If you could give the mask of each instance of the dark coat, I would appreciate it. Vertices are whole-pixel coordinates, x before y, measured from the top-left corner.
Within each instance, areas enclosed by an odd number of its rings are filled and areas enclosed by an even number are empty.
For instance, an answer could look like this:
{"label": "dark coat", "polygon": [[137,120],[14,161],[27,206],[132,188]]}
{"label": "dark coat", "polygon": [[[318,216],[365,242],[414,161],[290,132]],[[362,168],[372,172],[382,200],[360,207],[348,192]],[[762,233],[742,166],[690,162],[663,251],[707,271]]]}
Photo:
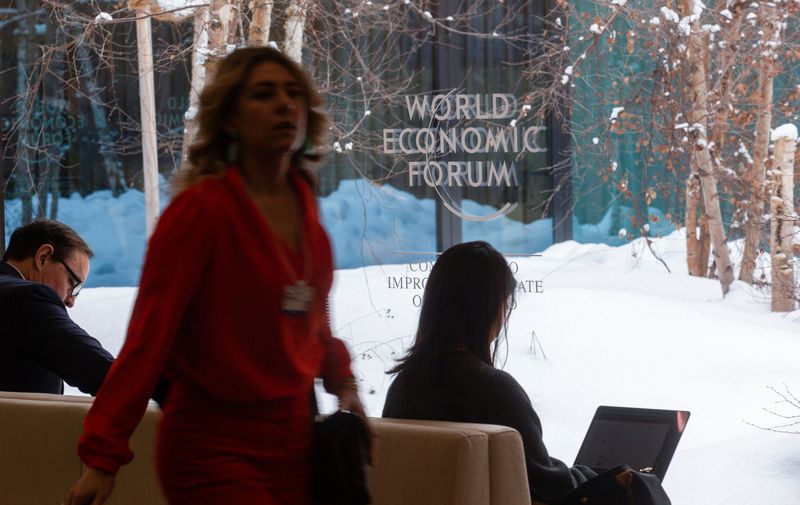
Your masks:
{"label": "dark coat", "polygon": [[112,355],[97,341],[71,320],[63,302],[52,288],[44,284],[24,280],[15,268],[4,262],[0,262],[0,390],[11,391],[62,394],[64,389],[64,381],[88,394],[95,395],[100,387],[114,359]]}
{"label": "dark coat", "polygon": [[512,427],[520,433],[523,441],[528,479],[532,498],[539,499],[560,496],[569,492],[596,474],[589,468],[580,466],[570,467],[549,455],[543,441],[541,423],[525,391],[512,376],[485,363],[469,352],[456,352],[448,365],[444,366],[437,378],[422,378],[405,370],[398,374],[388,391],[383,412],[383,417],[491,424]]}

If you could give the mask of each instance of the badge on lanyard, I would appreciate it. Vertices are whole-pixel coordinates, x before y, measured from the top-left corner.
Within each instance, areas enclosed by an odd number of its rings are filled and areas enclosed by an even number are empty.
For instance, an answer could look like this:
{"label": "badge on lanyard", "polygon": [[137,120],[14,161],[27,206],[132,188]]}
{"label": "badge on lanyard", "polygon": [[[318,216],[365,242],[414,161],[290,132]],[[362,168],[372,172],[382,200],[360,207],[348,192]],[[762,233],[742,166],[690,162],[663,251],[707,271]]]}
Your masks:
{"label": "badge on lanyard", "polygon": [[282,300],[282,310],[288,314],[293,315],[303,315],[307,313],[310,308],[314,298],[315,292],[315,288],[307,285],[304,281],[300,280],[291,285],[284,286]]}

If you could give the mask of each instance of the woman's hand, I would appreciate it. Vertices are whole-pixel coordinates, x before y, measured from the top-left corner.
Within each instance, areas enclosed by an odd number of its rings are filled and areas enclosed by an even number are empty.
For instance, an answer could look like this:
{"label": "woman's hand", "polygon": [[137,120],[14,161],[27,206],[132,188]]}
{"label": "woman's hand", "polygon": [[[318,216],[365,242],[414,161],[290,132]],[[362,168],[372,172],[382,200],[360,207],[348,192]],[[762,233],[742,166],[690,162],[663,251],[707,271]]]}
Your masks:
{"label": "woman's hand", "polygon": [[114,486],[115,480],[115,476],[94,468],[84,465],[83,471],[79,479],[71,488],[67,499],[64,505],[101,505],[106,501]]}
{"label": "woman's hand", "polygon": [[348,411],[356,414],[363,418],[363,419],[368,422],[363,405],[356,389],[345,386],[340,389],[337,394],[339,405],[339,410]]}
{"label": "woman's hand", "polygon": [[373,428],[369,419],[366,415],[365,410],[361,401],[354,381],[349,381],[343,386],[342,386],[336,394],[339,402],[339,410],[352,412],[362,418],[368,431],[370,438],[369,457],[369,461],[372,465],[376,464],[376,447],[377,435]]}

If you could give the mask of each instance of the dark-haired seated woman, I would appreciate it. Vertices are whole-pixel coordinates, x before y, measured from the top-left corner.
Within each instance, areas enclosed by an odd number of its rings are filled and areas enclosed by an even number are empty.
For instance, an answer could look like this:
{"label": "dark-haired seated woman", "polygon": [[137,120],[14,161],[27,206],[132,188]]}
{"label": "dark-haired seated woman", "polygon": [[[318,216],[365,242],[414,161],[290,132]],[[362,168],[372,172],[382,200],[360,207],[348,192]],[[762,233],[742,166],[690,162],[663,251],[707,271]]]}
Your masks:
{"label": "dark-haired seated woman", "polygon": [[[432,269],[426,285],[416,339],[409,352],[390,373],[398,373],[389,389],[383,411],[383,417],[492,424],[515,428],[522,437],[531,496],[534,501],[549,503],[570,503],[571,492],[597,475],[590,468],[580,466],[570,467],[549,455],[542,438],[542,425],[524,390],[511,375],[494,367],[497,342],[513,307],[516,282],[504,257],[486,242],[470,242],[454,246],[443,253]],[[670,503],[657,483],[658,491],[666,501],[643,500],[644,503]]]}

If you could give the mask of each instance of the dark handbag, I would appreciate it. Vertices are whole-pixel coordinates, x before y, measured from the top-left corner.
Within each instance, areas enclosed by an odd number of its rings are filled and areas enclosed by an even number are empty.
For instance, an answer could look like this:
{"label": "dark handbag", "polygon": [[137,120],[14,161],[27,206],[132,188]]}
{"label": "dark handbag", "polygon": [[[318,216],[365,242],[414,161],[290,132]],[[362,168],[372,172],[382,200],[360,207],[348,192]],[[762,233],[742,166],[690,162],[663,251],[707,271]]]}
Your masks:
{"label": "dark handbag", "polygon": [[363,420],[354,413],[339,411],[333,414],[315,421],[312,448],[312,504],[317,505],[366,505],[372,502],[367,484],[367,468],[369,457],[370,436]]}
{"label": "dark handbag", "polygon": [[559,498],[545,502],[549,505],[672,505],[657,476],[638,472],[623,474],[629,467],[622,465],[597,475],[585,482],[569,493]]}

